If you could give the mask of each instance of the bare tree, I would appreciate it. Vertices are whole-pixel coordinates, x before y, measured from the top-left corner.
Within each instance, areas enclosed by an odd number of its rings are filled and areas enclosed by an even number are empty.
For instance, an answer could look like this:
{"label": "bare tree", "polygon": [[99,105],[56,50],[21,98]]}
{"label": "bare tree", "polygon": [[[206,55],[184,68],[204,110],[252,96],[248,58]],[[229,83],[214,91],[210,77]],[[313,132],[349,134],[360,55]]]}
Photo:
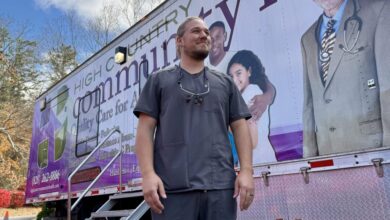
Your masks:
{"label": "bare tree", "polygon": [[62,44],[57,47],[50,50],[45,61],[48,68],[48,74],[47,72],[49,83],[51,84],[55,83],[67,75],[74,69],[77,67],[76,56],[76,51],[71,47],[73,46],[69,46]]}
{"label": "bare tree", "polygon": [[[76,53],[76,60],[83,60],[87,57],[80,51],[83,51],[83,39],[85,35],[85,29],[80,19],[73,10],[60,15],[52,20],[48,20],[44,26],[41,35],[39,43],[39,47],[42,54],[47,54],[48,52],[60,47],[62,45],[67,45],[71,47]],[[89,51],[87,54],[90,55]],[[79,50],[76,49],[79,48]]]}
{"label": "bare tree", "polygon": [[121,0],[120,8],[121,14],[129,27],[146,15],[146,14],[152,10],[159,4],[164,1],[162,0]]}
{"label": "bare tree", "polygon": [[92,52],[95,52],[109,43],[112,39],[118,35],[121,31],[119,24],[119,20],[118,16],[119,12],[117,8],[112,4],[110,4],[106,1],[98,17],[87,21],[86,32],[85,41],[89,47]]}
{"label": "bare tree", "polygon": [[72,48],[76,53],[76,59],[79,63],[106,45],[122,32],[131,26],[164,0],[121,0],[119,5],[111,0],[105,0],[104,4],[98,15],[87,19],[77,16],[74,10],[69,11],[60,16],[56,19],[47,22],[47,24],[44,28],[40,43],[43,49],[43,53],[57,48],[61,45],[65,45],[72,46]]}
{"label": "bare tree", "polygon": [[96,51],[106,45],[118,35],[139,20],[164,0],[121,0],[121,3],[118,5],[113,4],[113,2],[106,1],[101,11],[99,16],[87,22],[88,25],[86,27],[88,33],[85,37],[86,43],[89,47],[91,51]]}

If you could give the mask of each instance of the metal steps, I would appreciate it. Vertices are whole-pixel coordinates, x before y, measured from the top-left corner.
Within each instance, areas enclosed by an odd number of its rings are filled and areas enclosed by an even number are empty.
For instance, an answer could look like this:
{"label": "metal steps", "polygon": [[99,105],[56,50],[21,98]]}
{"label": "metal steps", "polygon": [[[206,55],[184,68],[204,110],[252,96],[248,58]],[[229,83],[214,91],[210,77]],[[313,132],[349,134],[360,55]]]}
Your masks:
{"label": "metal steps", "polygon": [[149,207],[144,200],[140,203],[136,209],[113,210],[112,209],[120,200],[125,199],[143,196],[142,192],[131,192],[129,193],[121,193],[115,194],[109,197],[109,199],[95,212],[91,213],[91,217],[87,219],[90,220],[97,218],[120,218],[120,220],[138,220],[148,211]]}
{"label": "metal steps", "polygon": [[94,218],[98,218],[115,217],[126,217],[130,215],[134,210],[132,209],[130,210],[122,210],[104,211],[96,212],[91,214],[91,217]]}
{"label": "metal steps", "polygon": [[120,199],[128,198],[139,197],[143,196],[143,194],[140,190],[139,192],[125,193],[121,193],[115,194],[110,196],[109,198],[113,200]]}
{"label": "metal steps", "polygon": [[121,218],[121,220],[138,220],[147,212],[150,207],[148,205],[144,199],[141,203],[129,216],[125,218]]}

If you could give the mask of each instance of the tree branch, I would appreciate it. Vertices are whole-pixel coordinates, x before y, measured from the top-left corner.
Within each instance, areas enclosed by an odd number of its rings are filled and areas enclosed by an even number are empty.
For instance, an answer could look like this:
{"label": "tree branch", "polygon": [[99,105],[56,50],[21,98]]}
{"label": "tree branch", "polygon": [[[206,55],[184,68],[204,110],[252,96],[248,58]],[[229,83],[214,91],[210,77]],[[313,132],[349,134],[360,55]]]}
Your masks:
{"label": "tree branch", "polygon": [[4,136],[5,134],[7,138],[13,149],[18,152],[18,150],[15,143],[13,142],[12,138],[6,129],[2,128],[0,128],[0,132],[4,134]]}
{"label": "tree branch", "polygon": [[17,153],[23,158],[21,159],[25,159],[25,158],[22,153],[21,153],[19,148],[17,146],[13,140],[11,136],[7,131],[8,130],[6,130],[2,128],[0,128],[0,133],[2,133],[7,136],[8,141],[11,145],[11,146],[14,150]]}
{"label": "tree branch", "polygon": [[[12,116],[18,111],[14,110],[16,111],[11,111],[6,117],[6,118],[2,123],[3,126],[5,127],[8,121],[9,122],[12,118]],[[6,113],[6,111],[2,111],[5,113]]]}
{"label": "tree branch", "polygon": [[25,117],[24,120],[22,120],[18,123],[13,126],[7,127],[6,128],[7,130],[11,130],[15,128],[17,128],[26,123],[27,121],[28,123],[29,117]]}

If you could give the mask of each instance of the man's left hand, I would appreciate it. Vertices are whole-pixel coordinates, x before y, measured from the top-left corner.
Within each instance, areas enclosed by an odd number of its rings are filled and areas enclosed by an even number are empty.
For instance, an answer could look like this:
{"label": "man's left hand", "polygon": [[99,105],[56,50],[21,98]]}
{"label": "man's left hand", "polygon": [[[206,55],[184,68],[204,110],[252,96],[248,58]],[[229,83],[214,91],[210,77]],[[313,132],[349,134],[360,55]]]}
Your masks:
{"label": "man's left hand", "polygon": [[241,212],[243,210],[247,210],[253,201],[254,199],[254,180],[252,174],[252,170],[241,170],[238,175],[236,179],[235,184],[234,198],[237,198],[238,194],[240,196],[240,200],[239,202]]}

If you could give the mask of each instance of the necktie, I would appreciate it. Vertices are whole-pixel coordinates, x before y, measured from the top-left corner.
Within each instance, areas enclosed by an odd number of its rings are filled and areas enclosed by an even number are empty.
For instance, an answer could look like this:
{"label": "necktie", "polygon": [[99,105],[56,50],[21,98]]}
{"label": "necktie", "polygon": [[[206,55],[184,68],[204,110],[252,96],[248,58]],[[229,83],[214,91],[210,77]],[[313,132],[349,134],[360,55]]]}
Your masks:
{"label": "necktie", "polygon": [[321,43],[320,57],[321,73],[321,77],[323,85],[325,85],[327,78],[329,67],[330,59],[333,52],[334,45],[336,37],[336,34],[334,29],[334,25],[336,21],[337,20],[330,19],[327,24],[327,28],[323,36]]}

